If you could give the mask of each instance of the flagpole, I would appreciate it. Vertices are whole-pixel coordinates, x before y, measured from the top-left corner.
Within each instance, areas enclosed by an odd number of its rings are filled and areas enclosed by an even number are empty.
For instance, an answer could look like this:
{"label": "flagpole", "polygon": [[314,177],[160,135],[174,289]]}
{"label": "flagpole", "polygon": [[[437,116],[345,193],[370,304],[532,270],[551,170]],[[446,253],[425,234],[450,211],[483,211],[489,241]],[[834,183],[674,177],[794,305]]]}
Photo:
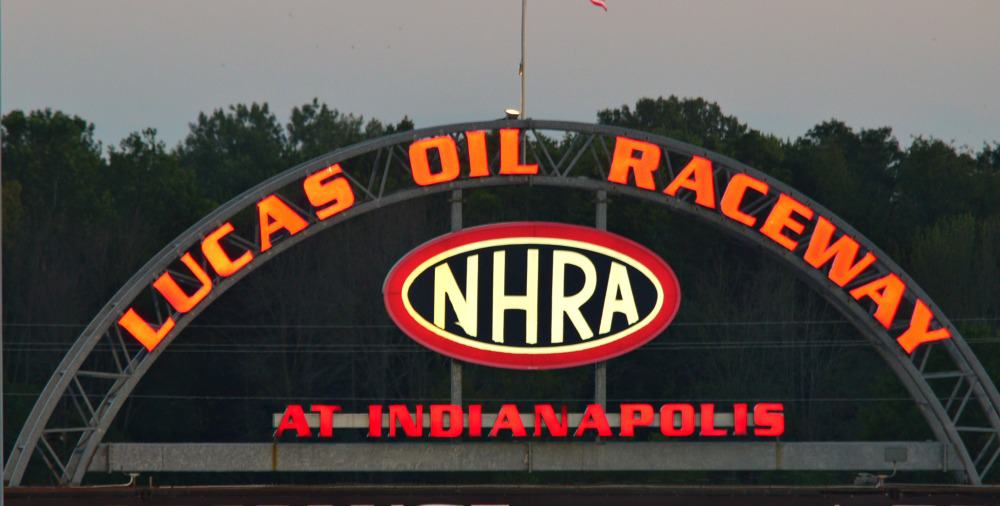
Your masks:
{"label": "flagpole", "polygon": [[527,0],[522,0],[521,27],[521,56],[519,68],[520,80],[520,102],[519,117],[523,119],[525,116],[525,57],[526,53],[525,36],[525,30],[526,10]]}

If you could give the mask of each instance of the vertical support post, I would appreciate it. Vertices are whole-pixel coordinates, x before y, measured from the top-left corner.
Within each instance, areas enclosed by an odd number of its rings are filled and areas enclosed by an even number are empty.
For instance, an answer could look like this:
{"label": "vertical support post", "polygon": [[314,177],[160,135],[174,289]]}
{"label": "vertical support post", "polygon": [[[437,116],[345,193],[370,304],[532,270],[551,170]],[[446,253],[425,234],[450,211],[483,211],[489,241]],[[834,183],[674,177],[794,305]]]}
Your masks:
{"label": "vertical support post", "polygon": [[525,109],[526,105],[525,100],[525,77],[526,41],[526,12],[527,0],[522,0],[521,25],[521,56],[519,68],[520,82],[520,101],[519,118],[523,120],[526,116]]}
{"label": "vertical support post", "polygon": [[[454,359],[451,359],[450,366],[450,403],[454,405],[462,405],[462,363]],[[452,190],[450,202],[451,217],[450,226],[452,232],[459,231],[462,227],[462,189]]]}
{"label": "vertical support post", "polygon": [[[600,362],[595,365],[594,380],[594,402],[605,408],[607,407],[607,362]],[[597,229],[602,231],[607,229],[607,192],[604,190],[598,190],[595,209],[595,225]]]}

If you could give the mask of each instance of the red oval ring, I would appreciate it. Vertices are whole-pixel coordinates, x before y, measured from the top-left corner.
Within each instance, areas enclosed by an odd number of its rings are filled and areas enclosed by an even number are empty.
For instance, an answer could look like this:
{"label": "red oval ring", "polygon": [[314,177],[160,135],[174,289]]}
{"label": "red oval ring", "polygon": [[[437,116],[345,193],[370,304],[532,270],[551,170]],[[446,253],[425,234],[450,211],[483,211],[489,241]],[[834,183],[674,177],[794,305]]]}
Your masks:
{"label": "red oval ring", "polygon": [[[397,262],[390,271],[383,286],[384,303],[391,318],[408,336],[434,351],[459,360],[500,368],[533,370],[565,368],[603,361],[619,356],[643,345],[661,333],[674,318],[679,308],[681,293],[676,275],[667,263],[649,249],[633,241],[618,235],[588,227],[548,222],[514,222],[487,225],[465,229],[436,238],[419,246]],[[535,354],[506,353],[470,347],[440,336],[421,325],[407,311],[403,302],[402,288],[408,275],[427,260],[443,252],[477,242],[508,238],[551,238],[577,241],[604,247],[628,256],[651,271],[660,283],[663,291],[663,302],[656,316],[642,327],[619,339],[584,350]]]}

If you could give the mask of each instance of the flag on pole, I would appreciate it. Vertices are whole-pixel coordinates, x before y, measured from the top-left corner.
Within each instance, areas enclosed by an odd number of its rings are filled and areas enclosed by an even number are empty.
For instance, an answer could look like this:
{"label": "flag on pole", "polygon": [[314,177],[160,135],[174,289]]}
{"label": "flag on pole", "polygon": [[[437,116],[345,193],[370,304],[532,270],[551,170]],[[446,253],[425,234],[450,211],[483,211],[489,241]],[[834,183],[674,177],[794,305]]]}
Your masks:
{"label": "flag on pole", "polygon": [[606,12],[608,9],[606,4],[604,0],[590,0],[590,2],[594,5],[602,8]]}

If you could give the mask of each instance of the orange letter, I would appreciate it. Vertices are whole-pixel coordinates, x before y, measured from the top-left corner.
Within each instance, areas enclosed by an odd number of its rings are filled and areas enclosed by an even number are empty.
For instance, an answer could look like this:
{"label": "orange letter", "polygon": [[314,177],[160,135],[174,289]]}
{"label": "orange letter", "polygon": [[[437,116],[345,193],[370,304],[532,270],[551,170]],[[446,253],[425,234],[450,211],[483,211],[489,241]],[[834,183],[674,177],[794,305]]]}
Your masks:
{"label": "orange letter", "polygon": [[301,405],[293,404],[287,406],[285,411],[275,433],[275,437],[280,437],[286,429],[294,429],[298,438],[307,437],[311,436],[311,432],[305,417],[303,409]]}
{"label": "orange letter", "polygon": [[620,404],[620,431],[619,435],[623,437],[634,437],[634,427],[639,426],[650,426],[654,420],[654,414],[653,407],[648,404]]}
{"label": "orange letter", "polygon": [[766,196],[769,190],[769,185],[766,183],[746,174],[741,173],[733,176],[729,182],[720,203],[720,207],[723,214],[732,219],[750,227],[754,226],[756,222],[756,218],[741,211],[740,206],[747,190],[752,189]]}
{"label": "orange letter", "polygon": [[859,246],[857,242],[847,235],[842,235],[831,247],[830,243],[836,227],[822,216],[819,216],[803,260],[818,270],[833,258],[833,262],[828,275],[829,279],[842,288],[875,261],[875,256],[869,251],[858,263],[854,263],[859,251]]}
{"label": "orange letter", "polygon": [[500,169],[499,173],[502,175],[530,175],[538,173],[538,164],[521,164],[520,161],[519,129],[508,128],[506,129],[500,129],[500,138],[501,152]]}
{"label": "orange letter", "polygon": [[470,177],[481,177],[490,176],[487,152],[486,135],[486,131],[467,131],[466,138],[468,147],[470,168]]}
{"label": "orange letter", "polygon": [[897,311],[905,289],[905,284],[892,272],[883,277],[854,289],[850,293],[857,301],[866,296],[872,299],[878,306],[874,316],[886,329],[890,328],[893,319]]}
{"label": "orange letter", "polygon": [[236,260],[232,260],[220,244],[220,240],[234,230],[233,224],[227,222],[222,225],[203,239],[202,244],[202,250],[203,254],[218,275],[224,277],[228,277],[236,273],[251,261],[254,255],[248,250]]}
{"label": "orange letter", "polygon": [[930,330],[930,325],[933,315],[930,310],[923,301],[917,299],[909,328],[901,335],[897,339],[898,344],[910,355],[918,346],[924,343],[947,339],[951,337],[950,331],[944,327],[934,330]]}
{"label": "orange letter", "polygon": [[310,410],[319,414],[319,424],[320,426],[319,437],[330,438],[333,436],[333,432],[334,412],[341,412],[341,407],[337,405],[330,405],[314,404],[310,406]]}
{"label": "orange letter", "polygon": [[670,196],[676,196],[677,191],[682,188],[697,192],[695,202],[699,205],[711,209],[715,208],[715,197],[713,171],[711,161],[695,155],[691,160],[665,189],[664,193]]}
{"label": "orange letter", "polygon": [[[617,136],[613,158],[607,181],[625,185],[629,184],[629,173],[633,172],[636,186],[648,190],[655,190],[655,185],[653,173],[658,169],[661,151],[657,145],[624,137]],[[636,151],[640,152],[638,159],[634,156]]]}
{"label": "orange letter", "polygon": [[[424,139],[412,143],[409,149],[409,153],[412,175],[415,182],[422,187],[451,181],[457,179],[460,173],[460,167],[457,149],[454,139],[447,135]],[[441,164],[441,172],[432,173],[428,159],[428,153],[429,149],[436,149],[439,153]]]}
{"label": "orange letter", "polygon": [[172,317],[168,317],[158,329],[154,330],[143,318],[138,315],[134,309],[130,308],[117,322],[149,351],[152,351],[166,336],[174,328],[175,323]]}
{"label": "orange letter", "polygon": [[257,203],[259,214],[260,244],[260,251],[264,252],[272,247],[271,236],[282,228],[293,236],[308,226],[308,222],[278,197],[272,194]]}
{"label": "orange letter", "polygon": [[327,208],[317,209],[316,214],[320,220],[324,220],[339,213],[353,205],[355,201],[355,196],[349,182],[346,177],[335,177],[343,173],[338,163],[305,177],[303,185],[304,192],[311,205],[317,208],[330,204]]}
{"label": "orange letter", "polygon": [[812,218],[814,213],[811,209],[789,196],[782,193],[761,228],[760,232],[785,248],[791,251],[795,249],[797,245],[796,241],[785,236],[782,232],[786,228],[798,234],[804,231],[805,225],[794,218],[792,213],[800,215],[808,220]]}
{"label": "orange letter", "polygon": [[161,275],[152,285],[161,293],[174,309],[182,313],[187,313],[209,294],[212,288],[212,281],[205,271],[199,266],[190,253],[185,253],[181,260],[191,271],[202,285],[194,294],[188,296],[168,272]]}

